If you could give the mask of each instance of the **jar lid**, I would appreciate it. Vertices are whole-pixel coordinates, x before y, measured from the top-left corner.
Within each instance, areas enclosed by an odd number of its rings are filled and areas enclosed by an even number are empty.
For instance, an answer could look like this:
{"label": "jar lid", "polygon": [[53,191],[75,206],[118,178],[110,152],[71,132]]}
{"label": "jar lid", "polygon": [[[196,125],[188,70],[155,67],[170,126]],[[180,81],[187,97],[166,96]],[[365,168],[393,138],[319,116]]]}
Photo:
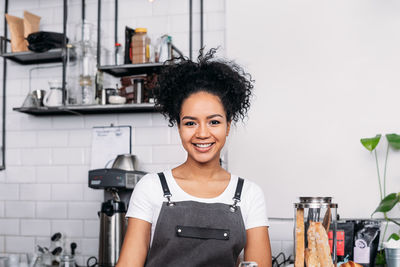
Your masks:
{"label": "jar lid", "polygon": [[325,204],[331,203],[332,199],[332,197],[299,197],[300,201],[300,203],[327,203]]}
{"label": "jar lid", "polygon": [[301,202],[297,203],[294,204],[295,208],[326,208],[328,207],[333,208],[337,208],[337,204],[336,203],[332,203],[332,197],[299,197],[300,201]]}
{"label": "jar lid", "polygon": [[136,28],[135,31],[137,33],[147,33],[147,28]]}

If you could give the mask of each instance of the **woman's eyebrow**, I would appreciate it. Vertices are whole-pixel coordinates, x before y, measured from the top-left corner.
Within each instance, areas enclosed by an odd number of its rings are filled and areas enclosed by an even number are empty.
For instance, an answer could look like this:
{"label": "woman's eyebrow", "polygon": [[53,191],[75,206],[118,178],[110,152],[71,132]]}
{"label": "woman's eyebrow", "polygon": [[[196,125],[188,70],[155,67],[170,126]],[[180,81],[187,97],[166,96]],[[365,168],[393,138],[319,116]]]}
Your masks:
{"label": "woman's eyebrow", "polygon": [[[219,114],[213,114],[208,116],[205,118],[210,119],[215,117],[219,117],[223,118],[223,116]],[[190,120],[197,120],[197,118],[192,116],[183,116],[181,120],[189,119]]]}
{"label": "woman's eyebrow", "polygon": [[219,117],[223,118],[223,116],[219,114],[215,114],[207,116],[207,119],[210,119],[215,117]]}
{"label": "woman's eyebrow", "polygon": [[184,118],[183,116],[181,120],[189,119],[190,120],[196,120],[197,118],[196,117],[188,116],[184,116]]}

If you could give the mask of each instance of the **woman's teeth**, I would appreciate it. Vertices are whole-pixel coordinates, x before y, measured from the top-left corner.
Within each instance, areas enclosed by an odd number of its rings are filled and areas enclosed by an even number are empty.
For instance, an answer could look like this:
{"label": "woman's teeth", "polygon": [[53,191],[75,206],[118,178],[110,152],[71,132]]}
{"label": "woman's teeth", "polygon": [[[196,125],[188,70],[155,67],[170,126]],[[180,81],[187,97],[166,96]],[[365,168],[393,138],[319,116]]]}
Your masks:
{"label": "woman's teeth", "polygon": [[195,146],[202,148],[204,148],[209,147],[213,144],[211,143],[207,144],[195,144]]}

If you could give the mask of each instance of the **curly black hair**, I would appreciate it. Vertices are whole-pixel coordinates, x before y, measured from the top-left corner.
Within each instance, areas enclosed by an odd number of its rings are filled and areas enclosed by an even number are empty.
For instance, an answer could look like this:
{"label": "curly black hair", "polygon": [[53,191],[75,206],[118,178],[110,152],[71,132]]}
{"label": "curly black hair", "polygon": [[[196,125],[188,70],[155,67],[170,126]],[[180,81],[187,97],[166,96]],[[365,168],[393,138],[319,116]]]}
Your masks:
{"label": "curly black hair", "polygon": [[205,55],[203,49],[200,50],[197,62],[194,62],[185,57],[174,59],[172,64],[166,64],[164,69],[158,77],[156,85],[154,89],[155,105],[157,109],[169,120],[169,126],[180,125],[180,117],[181,107],[184,100],[194,93],[202,91],[210,93],[219,97],[225,109],[227,120],[236,122],[240,119],[244,120],[250,106],[250,98],[252,95],[253,81],[250,74],[246,73],[240,66],[233,62],[214,58],[217,49],[212,48]]}

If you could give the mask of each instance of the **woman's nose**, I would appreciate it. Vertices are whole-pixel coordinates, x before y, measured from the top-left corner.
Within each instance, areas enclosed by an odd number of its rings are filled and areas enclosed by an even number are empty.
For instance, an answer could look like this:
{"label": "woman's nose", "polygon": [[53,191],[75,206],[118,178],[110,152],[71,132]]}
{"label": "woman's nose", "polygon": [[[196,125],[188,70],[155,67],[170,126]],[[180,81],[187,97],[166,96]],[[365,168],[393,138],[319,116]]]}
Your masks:
{"label": "woman's nose", "polygon": [[197,129],[197,137],[201,138],[205,138],[209,137],[209,130],[207,126],[208,125],[203,124],[199,124],[199,127]]}

